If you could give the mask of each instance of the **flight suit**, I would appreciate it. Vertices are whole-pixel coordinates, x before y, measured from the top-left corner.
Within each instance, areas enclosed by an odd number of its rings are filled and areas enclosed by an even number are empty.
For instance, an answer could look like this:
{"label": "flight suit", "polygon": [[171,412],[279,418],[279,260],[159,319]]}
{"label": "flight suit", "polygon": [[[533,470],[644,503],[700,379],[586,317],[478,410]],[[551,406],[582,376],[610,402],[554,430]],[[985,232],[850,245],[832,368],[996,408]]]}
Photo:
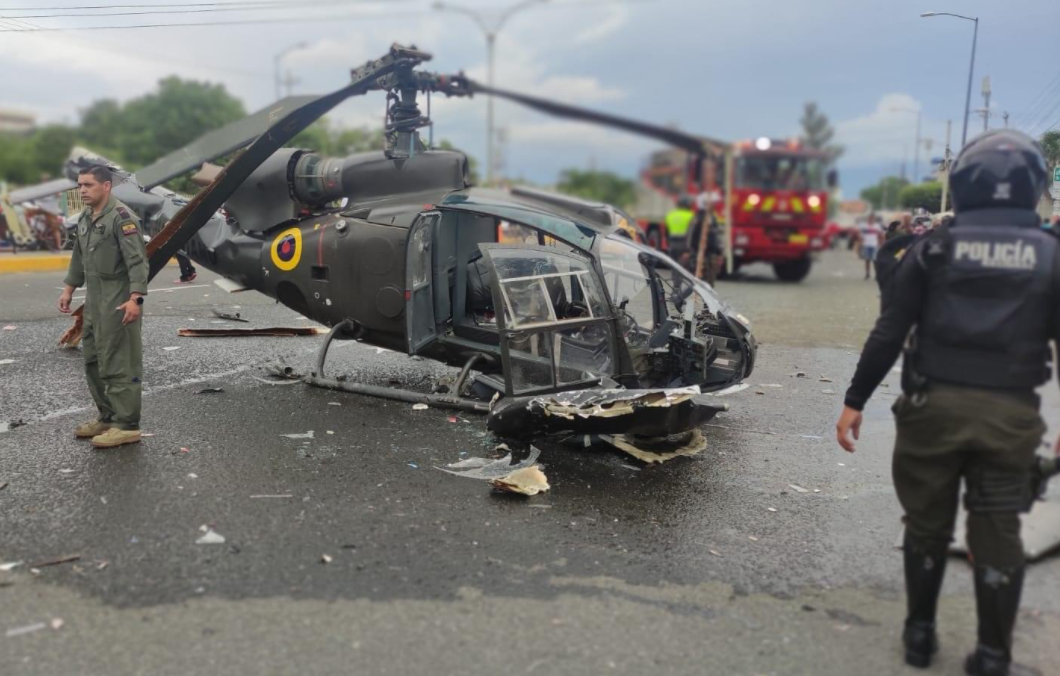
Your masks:
{"label": "flight suit", "polygon": [[145,245],[137,218],[128,208],[112,196],[100,214],[94,217],[91,208],[85,208],[78,221],[75,244],[65,283],[73,287],[87,286],[84,310],[83,351],[88,387],[99,411],[100,421],[110,422],[122,430],[138,430],[140,425],[142,382],[142,345],[140,320],[123,326],[124,311],[117,309],[128,300],[132,292],[146,295],[149,269]]}

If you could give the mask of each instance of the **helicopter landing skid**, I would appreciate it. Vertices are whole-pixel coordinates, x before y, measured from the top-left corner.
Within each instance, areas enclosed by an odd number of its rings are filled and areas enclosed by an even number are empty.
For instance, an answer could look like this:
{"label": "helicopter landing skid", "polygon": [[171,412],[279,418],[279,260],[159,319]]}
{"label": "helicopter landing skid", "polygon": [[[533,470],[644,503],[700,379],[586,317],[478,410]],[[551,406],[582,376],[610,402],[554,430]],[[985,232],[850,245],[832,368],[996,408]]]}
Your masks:
{"label": "helicopter landing skid", "polygon": [[408,390],[357,383],[325,376],[324,368],[327,352],[334,337],[341,331],[354,328],[355,324],[351,320],[347,319],[335,325],[327,335],[317,357],[316,370],[304,378],[304,382],[315,387],[412,403],[421,403],[437,407],[479,413],[488,413],[490,409],[489,403],[460,397],[421,393]]}

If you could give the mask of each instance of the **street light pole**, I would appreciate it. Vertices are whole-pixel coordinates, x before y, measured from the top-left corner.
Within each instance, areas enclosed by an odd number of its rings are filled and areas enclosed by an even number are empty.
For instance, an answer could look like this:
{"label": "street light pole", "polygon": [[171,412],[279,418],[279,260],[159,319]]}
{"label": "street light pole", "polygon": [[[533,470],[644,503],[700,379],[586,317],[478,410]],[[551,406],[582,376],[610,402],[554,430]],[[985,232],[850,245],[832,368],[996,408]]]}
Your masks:
{"label": "street light pole", "polygon": [[275,54],[274,59],[274,73],[275,97],[277,101],[282,97],[281,88],[283,84],[283,80],[281,76],[281,62],[284,56],[293,51],[307,47],[309,43],[301,42],[288,47]]}
{"label": "street light pole", "polygon": [[969,70],[963,128],[962,133],[961,148],[965,145],[967,138],[967,132],[970,110],[970,99],[972,87],[978,27],[978,17],[970,17],[953,13],[943,12],[928,12],[920,14],[922,18],[938,16],[950,16],[975,22]]}
{"label": "street light pole", "polygon": [[[487,50],[488,85],[492,90],[494,86],[496,38],[505,23],[514,15],[523,10],[548,1],[549,0],[524,0],[504,10],[492,24],[488,23],[481,12],[464,7],[438,1],[432,5],[433,9],[440,11],[450,11],[468,16],[477,24],[484,34]],[[486,177],[486,183],[490,185],[493,181],[494,165],[494,98],[491,92],[487,97]]]}

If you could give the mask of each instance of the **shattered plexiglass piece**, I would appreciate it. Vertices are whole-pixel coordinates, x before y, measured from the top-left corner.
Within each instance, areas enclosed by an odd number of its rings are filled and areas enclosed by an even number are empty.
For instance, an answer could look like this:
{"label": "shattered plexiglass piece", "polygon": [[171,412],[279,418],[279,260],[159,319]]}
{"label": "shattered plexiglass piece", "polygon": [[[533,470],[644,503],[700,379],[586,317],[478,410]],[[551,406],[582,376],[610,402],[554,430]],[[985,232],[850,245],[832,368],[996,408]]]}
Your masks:
{"label": "shattered plexiglass piece", "polygon": [[517,471],[535,466],[540,450],[532,446],[528,457],[519,463],[512,464],[512,457],[510,453],[498,460],[474,457],[450,464],[445,467],[436,467],[438,470],[466,478],[490,481],[504,478]]}
{"label": "shattered plexiglass piece", "polygon": [[681,456],[695,456],[707,448],[707,440],[698,429],[688,433],[661,438],[646,438],[629,435],[600,435],[602,440],[637,459],[649,464],[659,464]]}
{"label": "shattered plexiglass piece", "polygon": [[550,489],[547,479],[540,467],[536,465],[515,471],[502,478],[493,480],[489,483],[497,490],[529,496],[533,496]]}

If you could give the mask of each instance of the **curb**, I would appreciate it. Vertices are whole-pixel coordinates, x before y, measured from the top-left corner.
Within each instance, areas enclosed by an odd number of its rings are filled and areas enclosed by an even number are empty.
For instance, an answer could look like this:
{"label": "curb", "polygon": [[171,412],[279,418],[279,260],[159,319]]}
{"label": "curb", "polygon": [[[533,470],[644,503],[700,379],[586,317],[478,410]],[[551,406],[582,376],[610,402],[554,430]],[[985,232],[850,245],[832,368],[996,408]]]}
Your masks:
{"label": "curb", "polygon": [[0,274],[48,271],[65,271],[69,266],[71,254],[67,253],[43,255],[37,255],[29,253],[21,254],[6,254],[0,255]]}

